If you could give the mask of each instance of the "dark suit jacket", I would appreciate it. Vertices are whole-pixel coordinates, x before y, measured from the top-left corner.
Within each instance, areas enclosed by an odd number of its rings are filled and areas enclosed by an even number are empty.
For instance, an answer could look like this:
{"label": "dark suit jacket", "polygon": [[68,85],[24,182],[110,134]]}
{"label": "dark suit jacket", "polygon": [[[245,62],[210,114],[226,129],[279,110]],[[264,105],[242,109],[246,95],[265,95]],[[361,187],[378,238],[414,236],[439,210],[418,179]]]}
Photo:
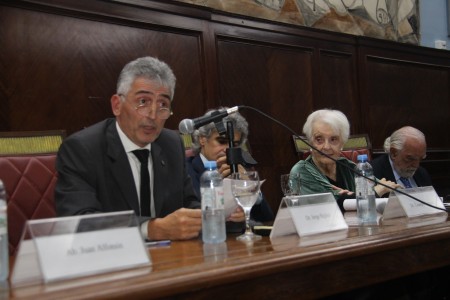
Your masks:
{"label": "dark suit jacket", "polygon": [[[371,163],[374,172],[374,176],[379,179],[385,178],[390,181],[397,182],[394,175],[392,168],[389,161],[389,156],[386,154],[375,158]],[[418,186],[431,186],[432,184],[431,177],[427,171],[423,167],[419,166],[413,177]]]}
{"label": "dark suit jacket", "polygon": [[[58,174],[58,179],[55,190],[55,197],[57,213],[60,216],[78,215],[88,213],[133,210],[139,216],[139,207],[138,196],[128,158],[118,134],[115,119],[107,119],[72,135],[65,139],[59,150],[56,163]],[[167,129],[163,129],[160,135],[152,144],[151,153],[153,162],[154,182],[153,192],[154,196],[156,217],[164,217],[182,207],[191,208],[199,208],[200,204],[192,186],[191,180],[185,168],[185,153],[182,141],[177,133]],[[141,218],[141,222],[150,218]]]}
{"label": "dark suit jacket", "polygon": [[[187,158],[187,170],[189,174],[192,179],[193,186],[196,193],[200,199],[200,178],[205,169],[203,162],[199,154],[195,155],[195,156]],[[251,218],[256,221],[263,222],[267,221],[271,221],[274,219],[274,215],[270,207],[263,197],[261,203],[254,205],[251,211]]]}

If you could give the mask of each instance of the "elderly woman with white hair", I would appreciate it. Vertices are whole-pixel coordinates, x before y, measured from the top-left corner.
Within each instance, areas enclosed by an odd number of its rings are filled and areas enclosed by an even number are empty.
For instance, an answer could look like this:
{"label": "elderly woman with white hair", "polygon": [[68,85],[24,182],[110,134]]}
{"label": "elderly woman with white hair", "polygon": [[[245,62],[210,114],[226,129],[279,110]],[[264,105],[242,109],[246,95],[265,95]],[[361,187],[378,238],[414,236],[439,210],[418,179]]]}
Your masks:
{"label": "elderly woman with white hair", "polygon": [[[322,109],[314,112],[309,115],[303,128],[303,132],[306,136],[309,143],[315,148],[311,150],[311,155],[295,164],[291,170],[290,174],[299,176],[300,194],[309,194],[331,192],[335,197],[340,208],[343,209],[343,200],[350,197],[354,198],[355,184],[354,173],[355,163],[341,156],[341,151],[349,136],[350,130],[350,125],[346,116],[341,112],[337,110],[327,109]],[[382,195],[389,189],[381,185],[375,185],[375,191],[378,195]],[[387,181],[383,178],[381,182],[395,187],[395,183]],[[325,153],[328,157],[321,153]]]}

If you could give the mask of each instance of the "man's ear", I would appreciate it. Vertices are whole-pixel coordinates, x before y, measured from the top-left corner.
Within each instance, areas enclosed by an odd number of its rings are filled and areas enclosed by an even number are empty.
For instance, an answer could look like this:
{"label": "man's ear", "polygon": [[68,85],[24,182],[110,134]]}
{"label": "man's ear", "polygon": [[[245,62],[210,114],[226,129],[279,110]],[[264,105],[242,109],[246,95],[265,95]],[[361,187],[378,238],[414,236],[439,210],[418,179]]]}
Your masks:
{"label": "man's ear", "polygon": [[204,146],[207,140],[208,139],[204,136],[200,136],[199,141],[200,145],[203,146]]}
{"label": "man's ear", "polygon": [[111,106],[113,114],[116,116],[120,115],[122,104],[122,102],[119,95],[115,94],[111,97]]}

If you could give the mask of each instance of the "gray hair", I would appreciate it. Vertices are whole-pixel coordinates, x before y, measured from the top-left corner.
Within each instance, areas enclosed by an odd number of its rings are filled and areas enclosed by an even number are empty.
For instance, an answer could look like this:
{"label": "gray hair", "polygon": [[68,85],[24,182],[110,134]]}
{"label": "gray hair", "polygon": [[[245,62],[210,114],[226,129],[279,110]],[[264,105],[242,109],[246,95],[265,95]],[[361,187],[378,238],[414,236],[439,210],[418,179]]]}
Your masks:
{"label": "gray hair", "polygon": [[422,143],[426,145],[426,141],[425,136],[421,131],[413,127],[409,126],[405,126],[393,132],[390,137],[386,139],[384,147],[385,152],[390,152],[390,148],[394,148],[400,151],[403,150],[404,145],[407,139],[410,138],[416,139]]}
{"label": "gray hair", "polygon": [[[231,121],[233,125],[234,132],[239,132],[241,135],[240,142],[240,146],[246,142],[249,132],[248,127],[248,123],[244,117],[238,112],[235,112],[222,119],[222,121],[226,129],[226,122]],[[199,153],[201,148],[200,142],[200,138],[203,137],[209,138],[213,133],[217,131],[215,124],[212,122],[199,128],[192,133],[192,149],[195,154]],[[204,116],[208,116],[217,111],[220,110],[228,109],[228,107],[218,107],[220,108],[210,110],[205,113]]]}
{"label": "gray hair", "polygon": [[391,144],[390,140],[391,138],[389,137],[387,138],[386,138],[384,142],[383,147],[385,153],[389,153],[390,151],[390,146]]}
{"label": "gray hair", "polygon": [[305,123],[303,129],[303,133],[307,136],[308,141],[312,142],[313,136],[313,127],[315,122],[321,122],[331,126],[334,131],[338,133],[343,143],[347,142],[350,132],[350,126],[349,122],[347,118],[341,111],[329,109],[323,109],[315,111],[309,115]]}
{"label": "gray hair", "polygon": [[158,81],[163,86],[169,88],[170,92],[170,99],[173,99],[176,81],[176,77],[170,67],[164,62],[159,59],[147,56],[148,57],[142,57],[128,63],[121,71],[117,84],[117,94],[127,95],[133,82],[138,78],[145,78],[154,81]]}

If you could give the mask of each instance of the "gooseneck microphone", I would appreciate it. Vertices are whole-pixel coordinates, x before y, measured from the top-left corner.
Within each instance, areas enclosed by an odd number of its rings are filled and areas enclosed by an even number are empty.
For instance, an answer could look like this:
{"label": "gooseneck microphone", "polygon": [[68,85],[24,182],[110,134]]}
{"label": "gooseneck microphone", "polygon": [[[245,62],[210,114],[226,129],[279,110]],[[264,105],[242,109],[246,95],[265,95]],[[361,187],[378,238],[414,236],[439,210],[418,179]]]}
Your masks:
{"label": "gooseneck microphone", "polygon": [[238,111],[240,106],[234,106],[234,107],[213,112],[209,115],[200,117],[193,119],[185,119],[180,122],[179,127],[179,131],[183,134],[189,134],[193,133],[195,129],[210,123],[213,122],[215,123],[222,120],[225,117],[229,115]]}

